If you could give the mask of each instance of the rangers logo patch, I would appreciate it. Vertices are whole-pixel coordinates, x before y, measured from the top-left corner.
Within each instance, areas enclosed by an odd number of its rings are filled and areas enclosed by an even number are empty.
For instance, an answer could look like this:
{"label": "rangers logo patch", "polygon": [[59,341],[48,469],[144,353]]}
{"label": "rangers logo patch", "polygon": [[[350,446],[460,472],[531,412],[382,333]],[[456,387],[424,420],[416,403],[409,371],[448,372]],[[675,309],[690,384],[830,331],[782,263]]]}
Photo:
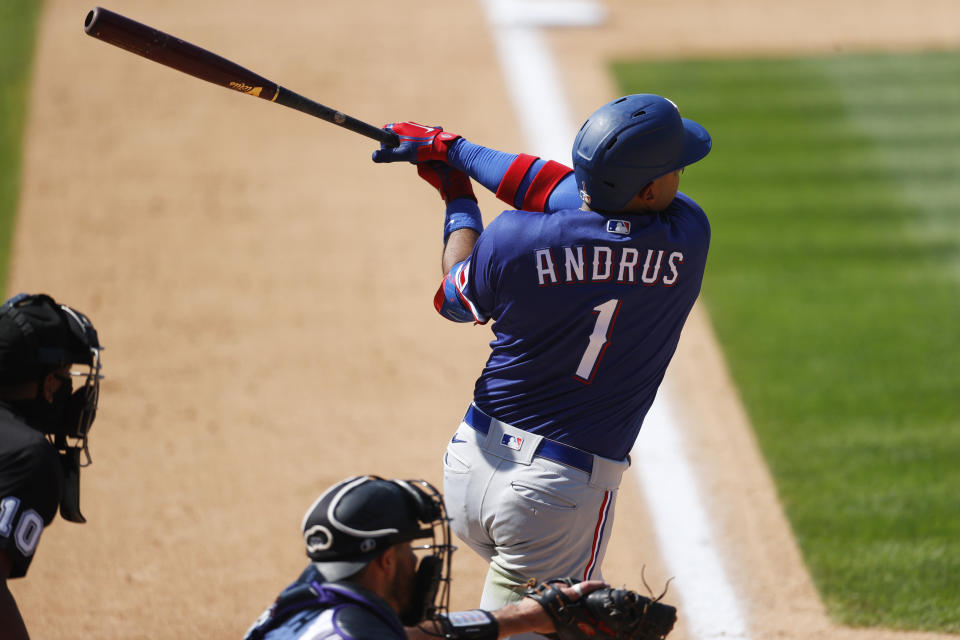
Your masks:
{"label": "rangers logo patch", "polygon": [[623,235],[627,235],[630,233],[631,225],[630,221],[624,220],[612,219],[607,221],[606,228],[607,232]]}
{"label": "rangers logo patch", "polygon": [[501,439],[501,445],[515,450],[520,450],[522,445],[523,439],[524,438],[508,434],[504,434]]}

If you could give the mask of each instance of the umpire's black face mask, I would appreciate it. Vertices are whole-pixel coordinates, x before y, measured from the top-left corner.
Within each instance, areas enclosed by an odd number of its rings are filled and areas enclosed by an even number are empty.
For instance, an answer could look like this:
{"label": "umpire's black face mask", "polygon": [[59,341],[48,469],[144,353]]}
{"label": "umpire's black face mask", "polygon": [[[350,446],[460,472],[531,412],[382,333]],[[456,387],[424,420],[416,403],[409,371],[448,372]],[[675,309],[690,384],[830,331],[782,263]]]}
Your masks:
{"label": "umpire's black face mask", "polygon": [[30,427],[47,434],[58,435],[65,432],[65,419],[72,392],[72,386],[69,376],[54,374],[61,382],[58,388],[53,394],[52,400],[48,401],[44,393],[44,385],[48,376],[43,376],[37,383],[37,390],[35,398],[9,401],[11,407]]}
{"label": "umpire's black face mask", "polygon": [[[52,442],[58,453],[63,474],[63,483],[60,504],[60,513],[65,520],[81,523],[86,521],[79,508],[79,476],[80,468],[85,465],[80,462],[80,453],[86,450],[86,434],[77,433],[81,412],[86,406],[86,394],[83,389],[73,394],[71,375],[63,374],[54,374],[60,382],[58,389],[52,394],[52,400],[48,401],[43,390],[47,375],[38,382],[38,391],[33,399],[13,401],[9,402],[12,409],[31,427],[52,437]],[[67,441],[67,437],[82,438],[81,446],[71,446]]]}

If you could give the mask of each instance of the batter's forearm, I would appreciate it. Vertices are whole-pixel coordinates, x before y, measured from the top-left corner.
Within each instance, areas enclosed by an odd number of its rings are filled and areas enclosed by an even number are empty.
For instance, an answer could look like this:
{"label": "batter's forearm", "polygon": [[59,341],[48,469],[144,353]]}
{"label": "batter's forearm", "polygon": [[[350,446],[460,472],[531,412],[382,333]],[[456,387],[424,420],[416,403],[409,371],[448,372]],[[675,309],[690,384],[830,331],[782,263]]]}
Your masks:
{"label": "batter's forearm", "polygon": [[443,249],[442,256],[442,274],[447,274],[453,266],[470,256],[480,234],[472,229],[463,228],[452,232],[448,237]]}
{"label": "batter's forearm", "polygon": [[498,151],[466,140],[462,138],[456,141],[448,153],[448,163],[455,168],[465,172],[470,177],[493,193],[497,192],[502,179],[518,155]]}

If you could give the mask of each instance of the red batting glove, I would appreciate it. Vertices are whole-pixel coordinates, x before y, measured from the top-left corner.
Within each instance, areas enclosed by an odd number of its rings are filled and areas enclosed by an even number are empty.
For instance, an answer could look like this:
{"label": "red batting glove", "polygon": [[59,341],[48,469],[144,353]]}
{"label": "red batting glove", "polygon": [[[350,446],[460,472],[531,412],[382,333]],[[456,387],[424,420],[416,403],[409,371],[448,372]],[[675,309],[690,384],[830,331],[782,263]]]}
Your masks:
{"label": "red batting glove", "polygon": [[413,163],[418,163],[434,161],[446,162],[449,149],[456,139],[462,136],[443,131],[442,127],[433,127],[421,125],[413,122],[397,123],[389,124],[382,128],[397,134],[400,140],[400,145],[395,148],[388,147],[384,145],[378,150],[373,153],[373,161],[379,163],[406,161]]}
{"label": "red batting glove", "polygon": [[418,175],[438,190],[442,199],[447,203],[458,198],[467,198],[477,203],[470,179],[465,173],[438,161],[429,161],[417,165]]}

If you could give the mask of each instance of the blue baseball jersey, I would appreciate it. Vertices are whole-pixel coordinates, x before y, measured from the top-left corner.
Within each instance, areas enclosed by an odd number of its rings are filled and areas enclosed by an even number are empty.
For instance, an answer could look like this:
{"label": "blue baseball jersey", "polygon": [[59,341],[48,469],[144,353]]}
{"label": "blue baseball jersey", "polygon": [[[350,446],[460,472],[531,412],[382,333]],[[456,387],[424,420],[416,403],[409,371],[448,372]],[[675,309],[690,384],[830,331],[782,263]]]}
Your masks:
{"label": "blue baseball jersey", "polygon": [[[470,257],[454,267],[445,279],[436,301],[438,310],[452,320],[484,322],[493,318],[491,353],[475,386],[474,401],[481,410],[509,424],[608,458],[623,460],[631,450],[678,343],[682,327],[701,289],[711,230],[704,211],[689,197],[680,193],[665,211],[653,214],[606,214],[572,207],[540,212],[512,210],[501,213],[481,234]],[[573,175],[568,175],[551,191],[548,202],[580,206]]]}

